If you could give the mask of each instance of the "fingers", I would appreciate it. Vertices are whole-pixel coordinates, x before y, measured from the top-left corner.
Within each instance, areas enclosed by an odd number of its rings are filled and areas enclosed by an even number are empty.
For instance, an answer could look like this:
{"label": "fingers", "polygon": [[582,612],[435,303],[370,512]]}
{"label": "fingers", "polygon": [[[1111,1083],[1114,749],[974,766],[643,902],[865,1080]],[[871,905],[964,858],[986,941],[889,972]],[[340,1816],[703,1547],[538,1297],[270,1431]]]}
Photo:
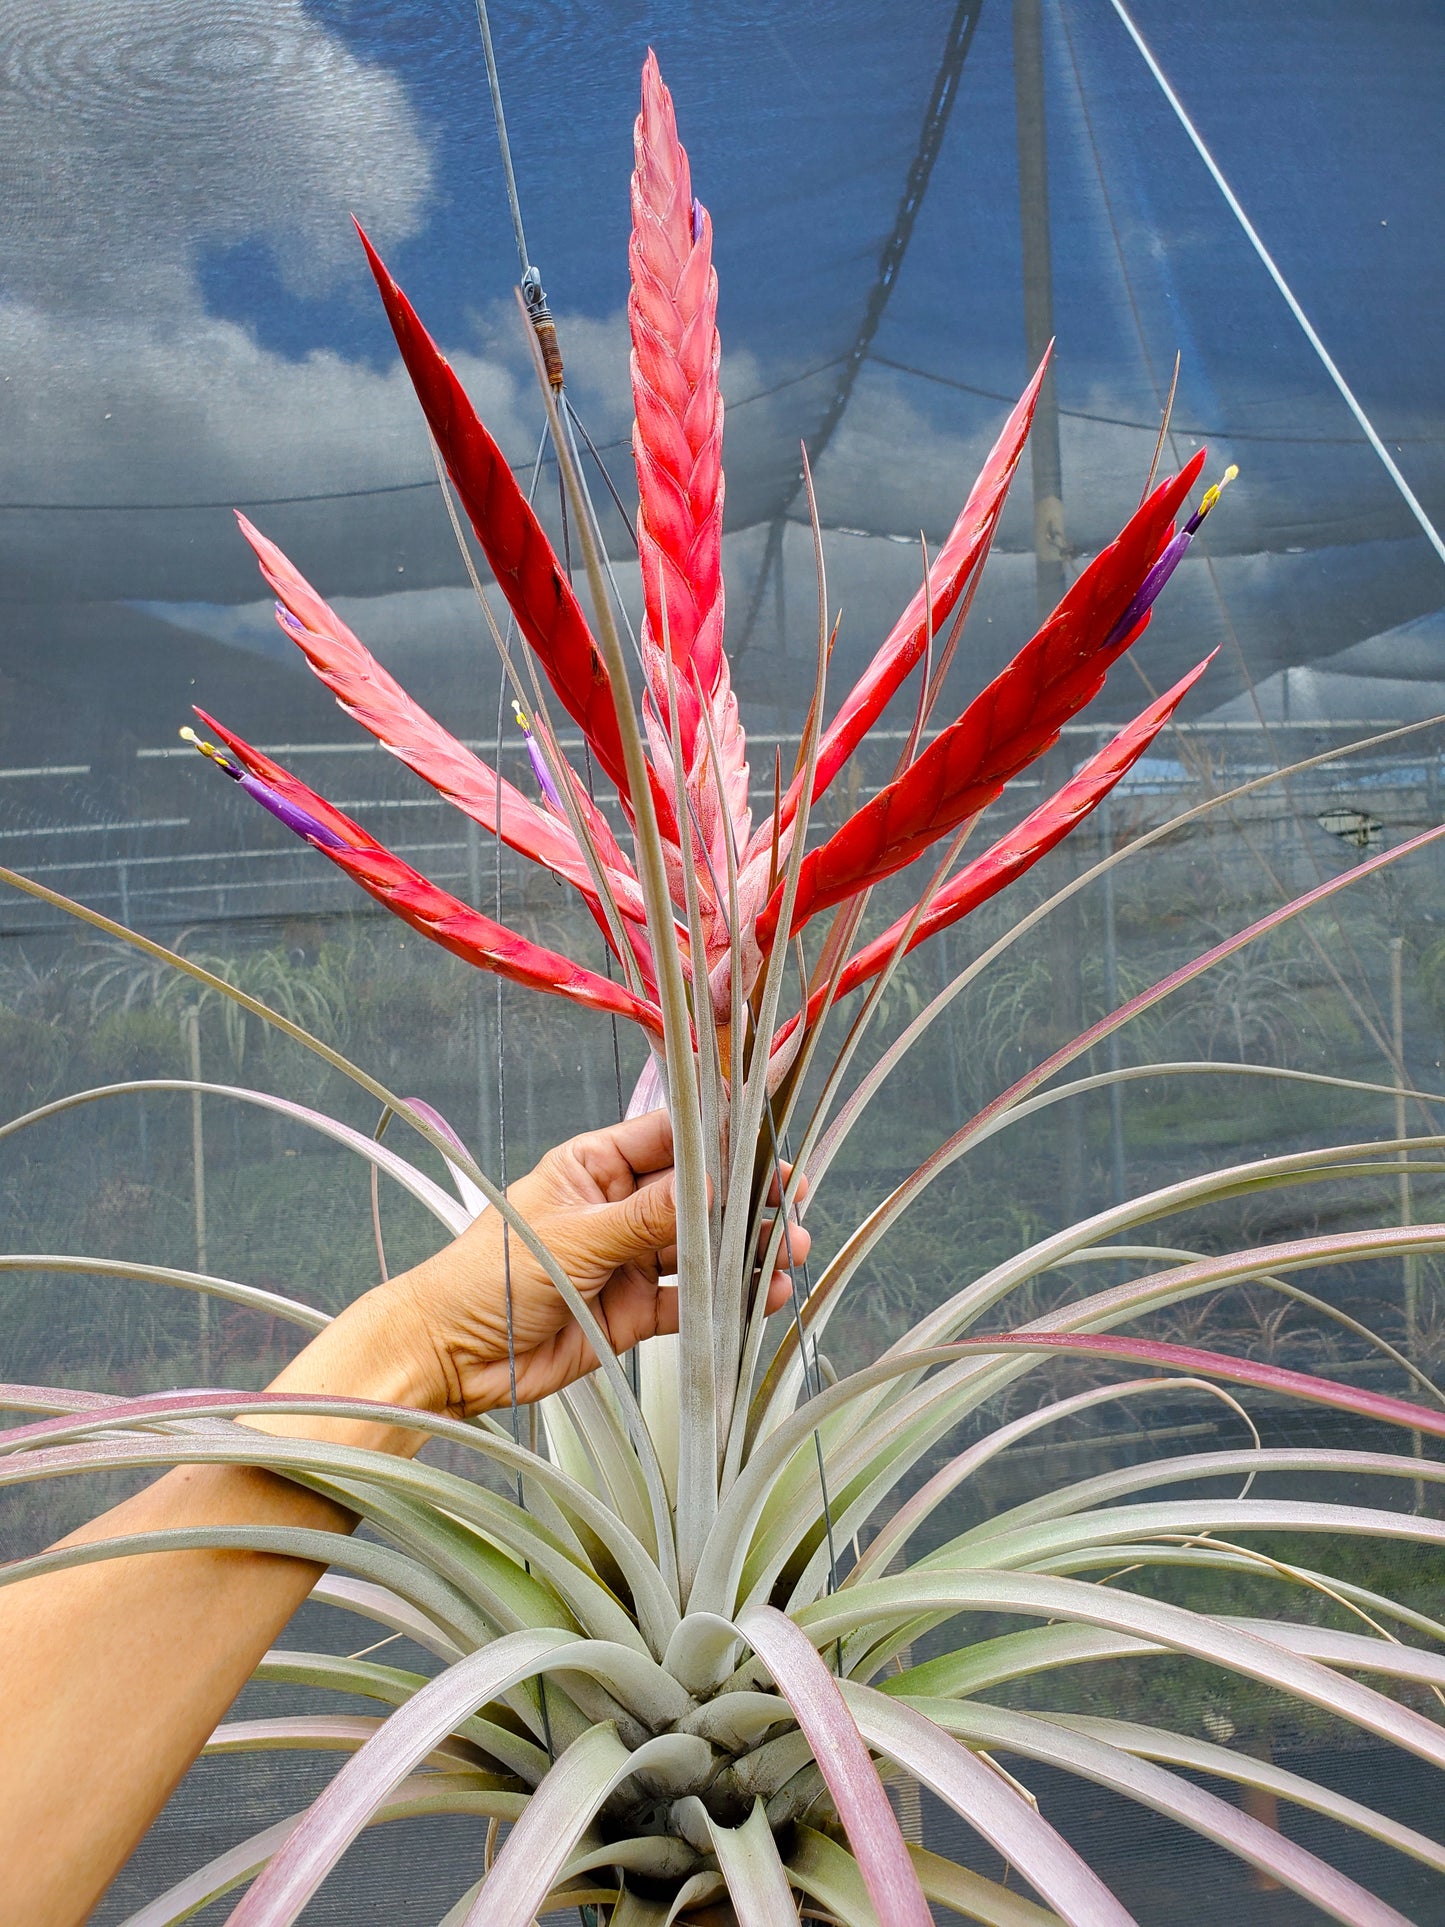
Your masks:
{"label": "fingers", "polygon": [[[808,1229],[789,1216],[779,1241],[774,1261],[780,1266],[786,1268],[798,1267],[805,1263],[811,1250],[812,1239]],[[775,1221],[769,1220],[763,1226],[760,1241],[760,1257],[765,1254],[771,1239]]]}
{"label": "fingers", "polygon": [[676,1190],[670,1171],[654,1181],[641,1186],[615,1202],[593,1206],[570,1216],[561,1234],[572,1262],[567,1267],[573,1275],[603,1282],[615,1269],[634,1264],[655,1268],[661,1251],[676,1244]]}
{"label": "fingers", "polygon": [[672,1167],[672,1130],[669,1115],[661,1109],[602,1129],[581,1134],[556,1149],[539,1169],[551,1161],[582,1175],[586,1184],[610,1202],[620,1201],[639,1183]]}
{"label": "fingers", "polygon": [[[787,1161],[780,1161],[770,1184],[767,1200],[768,1204],[777,1205],[782,1202],[782,1184],[791,1178],[795,1167]],[[799,1203],[808,1196],[810,1187],[808,1179],[804,1177],[800,1179],[793,1201]]]}
{"label": "fingers", "polygon": [[790,1303],[792,1296],[792,1281],[788,1273],[780,1272],[775,1274],[770,1282],[766,1305],[767,1315],[772,1315]]}

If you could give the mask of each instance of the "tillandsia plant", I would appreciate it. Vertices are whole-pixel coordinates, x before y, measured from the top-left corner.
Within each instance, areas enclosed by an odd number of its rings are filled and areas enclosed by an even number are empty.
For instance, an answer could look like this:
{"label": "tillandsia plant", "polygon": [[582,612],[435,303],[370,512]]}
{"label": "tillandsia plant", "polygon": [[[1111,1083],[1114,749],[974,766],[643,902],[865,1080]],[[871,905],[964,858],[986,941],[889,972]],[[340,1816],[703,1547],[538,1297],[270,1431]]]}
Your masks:
{"label": "tillandsia plant", "polygon": [[[1115,852],[1008,928],[849,1082],[861,1041],[904,955],[1006,888],[1093,810],[1155,739],[1206,665],[1160,696],[1020,822],[961,863],[963,839],[1011,781],[1046,752],[1135,640],[1219,490],[1188,508],[1204,455],[1156,487],[1001,674],[941,730],[930,719],[1024,444],[1043,371],[1018,402],[918,593],[830,721],[824,685],[832,633],[820,554],[816,684],[796,770],[756,803],[724,645],[722,424],[711,235],[655,62],[648,58],[636,131],[630,305],[642,595],[640,715],[601,549],[558,395],[541,384],[591,591],[591,622],[495,442],[369,243],[367,255],[438,451],[526,649],[497,632],[537,781],[528,797],[417,707],[275,546],[243,520],[287,632],[348,713],[468,817],[578,890],[612,958],[606,974],[526,941],[427,880],[326,799],[208,716],[202,750],[253,797],[408,924],[477,966],[640,1027],[651,1053],[632,1107],[670,1109],[678,1191],[678,1336],[646,1344],[636,1385],[572,1283],[453,1132],[242,991],[182,957],[175,965],[317,1051],[448,1157],[456,1198],[391,1147],[258,1091],[235,1094],[309,1120],[406,1186],[450,1232],[491,1207],[539,1259],[594,1345],[601,1369],[546,1404],[534,1450],[504,1424],[393,1414],[516,1482],[516,1501],[456,1472],[236,1428],[266,1397],[205,1392],[121,1400],[6,1387],[43,1418],[4,1437],[6,1483],[90,1468],[184,1461],[203,1418],[234,1454],[343,1494],[375,1538],[327,1548],[321,1600],[406,1634],[437,1661],[434,1674],[316,1654],[274,1655],[261,1675],[362,1695],[388,1709],[383,1718],[261,1720],[219,1728],[213,1748],[313,1745],[352,1751],[315,1804],[204,1867],[134,1917],[158,1927],[249,1881],[234,1922],[291,1922],[364,1827],[404,1815],[455,1810],[492,1820],[471,1887],[445,1921],[517,1927],[573,1902],[618,1927],[704,1919],[767,1927],[799,1918],[923,1927],[932,1903],[997,1927],[1126,1922],[1126,1910],[994,1757],[1059,1768],[1174,1818],[1353,1927],[1401,1921],[1392,1907],[1207,1784],[1253,1788],[1326,1816],[1445,1874],[1445,1847],[1367,1805],[1224,1744],[1123,1719],[1009,1710],[994,1698],[1022,1679],[1146,1653],[1185,1655],[1268,1686],[1440,1767],[1445,1727],[1361,1678],[1445,1687],[1445,1625],[1356,1583],[1251,1548],[1251,1535],[1357,1535],[1439,1548],[1445,1527],[1422,1509],[1249,1496],[1250,1480],[1344,1473],[1398,1494],[1438,1485],[1445,1415],[1428,1380],[1410,1401],[1127,1332],[1129,1322],[1249,1279],[1295,1294],[1288,1273],[1445,1247],[1445,1225],[1341,1233],[1207,1256],[1164,1239],[1167,1220],[1220,1199],[1397,1175],[1401,1138],[1317,1148],[1196,1175],[1098,1212],[971,1276],[866,1368],[826,1383],[817,1346],[867,1260],[935,1176],[1042,1108],[1139,1070],[1067,1075],[1095,1045],[1182,986],[1442,831],[1376,856],[1221,941],[1047,1056],[965,1123],[858,1225],[770,1328],[763,1282],[790,1263],[788,1213],[769,1210],[769,1190],[804,1210],[883,1084],[979,973],[1068,896],[1230,797],[1204,802]],[[999,1453],[1113,1401],[1235,1395],[1224,1384],[1300,1399],[1402,1431],[1398,1451],[1226,1448],[1158,1459],[1053,1487],[910,1559],[910,1545]],[[812,809],[912,675],[916,718],[892,780],[826,838],[808,838]],[[1035,1896],[905,1841],[886,1786],[903,1779],[933,1790]],[[939,1449],[1004,1391],[1068,1352],[1103,1362],[1116,1376],[998,1423],[951,1456]],[[1161,1568],[1257,1578],[1279,1590],[1276,1616],[1222,1617],[1151,1596]],[[1064,1263],[1104,1259],[1123,1280],[1014,1326],[1009,1304]],[[138,1265],[114,1267],[319,1325],[312,1309],[237,1283]],[[926,855],[929,878],[907,915],[865,938],[869,891]],[[621,837],[559,745],[552,706],[571,718],[622,807]],[[912,1642],[981,1613],[1021,1623],[913,1664]],[[5,1578],[131,1549],[120,1541],[15,1563]],[[1343,1632],[1289,1616],[1302,1595],[1352,1616]],[[316,1535],[271,1530],[263,1548],[317,1558]],[[1445,1138],[1414,1139],[1415,1173],[1441,1171]],[[161,947],[80,912],[157,957]],[[1148,1066],[1182,1077],[1221,1065]]]}

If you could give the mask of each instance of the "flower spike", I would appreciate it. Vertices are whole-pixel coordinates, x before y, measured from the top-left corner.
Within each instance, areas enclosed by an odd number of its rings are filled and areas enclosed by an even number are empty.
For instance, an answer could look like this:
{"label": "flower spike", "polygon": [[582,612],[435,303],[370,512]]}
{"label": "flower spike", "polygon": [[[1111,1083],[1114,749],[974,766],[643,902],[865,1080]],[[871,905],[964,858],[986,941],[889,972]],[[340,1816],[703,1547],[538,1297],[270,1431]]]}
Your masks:
{"label": "flower spike", "polygon": [[[649,53],[634,132],[629,310],[641,584],[642,724],[649,751],[632,769],[654,801],[667,895],[662,930],[650,926],[637,874],[605,813],[558,748],[549,718],[513,704],[538,792],[535,799],[503,778],[414,702],[274,544],[239,517],[277,602],[277,620],[339,703],[399,760],[491,834],[573,884],[628,974],[628,990],[523,941],[432,885],[300,781],[199,713],[218,739],[196,745],[262,805],[406,921],[470,961],[571,1000],[630,1016],[657,1035],[658,944],[675,946],[692,989],[692,1017],[727,1029],[756,990],[765,961],[819,912],[861,896],[988,806],[1098,691],[1115,659],[1142,633],[1157,598],[1235,471],[1231,468],[1175,531],[1204,456],[1148,493],[1117,539],[1088,566],[1014,661],[867,804],[809,853],[792,856],[798,813],[833,781],[910,674],[923,664],[920,731],[944,671],[933,645],[967,613],[1029,431],[1048,357],[1012,410],[927,578],[817,741],[812,777],[776,787],[768,819],[752,826],[745,739],[724,650],[722,408],[711,219],[696,194],[669,92]],[[536,516],[457,378],[363,233],[362,242],[403,359],[445,466],[526,642],[631,818],[633,796],[621,742],[626,680],[615,686],[575,594]],[[1192,680],[1179,684],[918,911],[909,946],[961,917],[1030,866],[1089,811],[1142,751]],[[897,926],[843,962],[851,937],[841,927],[827,973],[836,995],[867,980],[901,939]],[[781,929],[784,888],[794,894],[787,930]]]}
{"label": "flower spike", "polygon": [[[751,832],[744,739],[722,644],[724,601],[721,548],[724,490],[722,468],[723,405],[719,385],[720,344],[716,325],[717,279],[711,260],[712,222],[692,191],[688,155],[678,139],[672,101],[651,52],[643,70],[641,110],[635,126],[629,314],[635,423],[633,438],[639,489],[638,543],[645,605],[641,647],[648,684],[647,722],[654,763],[665,789],[674,787],[669,717],[676,700],[686,800],[676,802],[676,821],[690,826],[703,898],[711,898],[707,871],[723,874],[728,833],[739,852],[746,849]],[[716,771],[700,716],[705,706],[717,754]],[[713,915],[720,955],[726,948],[725,931]]]}

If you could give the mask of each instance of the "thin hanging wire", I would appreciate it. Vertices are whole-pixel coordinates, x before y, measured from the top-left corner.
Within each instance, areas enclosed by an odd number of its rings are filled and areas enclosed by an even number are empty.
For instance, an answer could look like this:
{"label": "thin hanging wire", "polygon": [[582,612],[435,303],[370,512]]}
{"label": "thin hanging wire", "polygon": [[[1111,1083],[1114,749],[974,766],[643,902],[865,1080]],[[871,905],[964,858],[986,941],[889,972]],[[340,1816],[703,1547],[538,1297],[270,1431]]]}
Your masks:
{"label": "thin hanging wire", "polygon": [[[801,1267],[795,1259],[790,1226],[785,1207],[786,1189],[773,1112],[772,1095],[765,1096],[764,1111],[768,1125],[773,1174],[779,1193],[784,1249],[790,1284],[793,1321],[801,1358],[805,1397],[820,1396],[823,1386],[820,1357],[815,1337],[810,1343],[802,1322],[802,1304],[812,1291],[805,1261]],[[813,1433],[828,1557],[828,1595],[832,1595],[838,1587],[838,1565],[831,1504],[819,1427]],[[835,1643],[835,1670],[840,1677],[843,1670],[841,1634]],[[802,1274],[802,1291],[798,1290],[800,1270]],[[760,1288],[768,1289],[766,1280]]]}
{"label": "thin hanging wire", "polygon": [[1111,5],[1242,230],[1354,418],[1441,562],[1445,562],[1445,540],[1409,485],[1274,260],[1121,0],[1111,0]]}
{"label": "thin hanging wire", "polygon": [[505,187],[525,293],[530,281],[537,281],[537,272],[530,262],[507,130],[504,107],[486,3],[482,0],[476,0],[476,13],[482,41],[492,107],[503,169]]}
{"label": "thin hanging wire", "polygon": [[[1160,384],[1103,163],[1067,11],[1061,9],[1060,20],[1083,122],[1144,366],[1157,395]],[[1385,1059],[1398,1070],[1389,1041],[1384,1014],[1369,975],[1347,928],[1340,932],[1342,947],[1358,978],[1358,991],[1347,981],[1331,953],[1316,940],[1310,939],[1317,955]],[[1204,534],[1197,545],[1243,682],[1269,752],[1278,768],[1286,763],[1263,709],[1216,565],[1209,536]],[[1244,845],[1282,900],[1289,894],[1284,883],[1236,810],[1227,812]],[[1169,725],[1185,767],[1192,770],[1208,794],[1215,788],[1207,762],[1175,720]],[[1160,438],[1169,440],[1176,462],[1183,464],[1171,412],[1175,389],[1171,383],[1168,402],[1164,404]],[[1301,849],[1317,877],[1323,879],[1324,871],[1315,840],[1307,832],[1301,836]],[[1285,783],[1283,794],[1296,826],[1306,832],[1308,820],[1297,805],[1291,784]],[[1132,652],[1128,660],[1152,700],[1159,693]],[[1435,1115],[1421,1103],[1428,1128],[1435,1129]]]}

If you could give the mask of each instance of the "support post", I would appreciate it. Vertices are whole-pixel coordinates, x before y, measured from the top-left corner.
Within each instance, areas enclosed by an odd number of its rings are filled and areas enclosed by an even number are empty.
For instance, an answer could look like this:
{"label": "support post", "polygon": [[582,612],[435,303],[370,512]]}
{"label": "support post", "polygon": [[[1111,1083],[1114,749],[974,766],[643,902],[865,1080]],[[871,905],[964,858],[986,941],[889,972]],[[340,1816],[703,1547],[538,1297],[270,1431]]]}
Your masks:
{"label": "support post", "polygon": [[[191,1096],[194,1231],[197,1272],[205,1273],[209,1270],[205,1186],[205,1159],[201,1092],[193,1089]],[[202,1292],[197,1299],[197,1339],[199,1383],[204,1386],[209,1383],[211,1368],[209,1300]],[[199,1007],[191,1004],[185,1011],[182,1020],[182,1032],[188,1055],[190,1078],[197,1083],[201,1080]]]}
{"label": "support post", "polygon": [[[1041,0],[1013,0],[1014,63],[1026,358],[1031,373],[1045,352],[1054,334],[1046,119]],[[1065,589],[1065,548],[1057,393],[1052,365],[1040,388],[1029,440],[1033,492],[1038,609],[1041,620],[1053,609]]]}
{"label": "support post", "polygon": [[[482,1159],[495,1139],[494,1102],[494,1068],[491,1051],[486,989],[487,981],[483,973],[473,971],[470,987],[476,1093],[476,1155]],[[480,830],[476,822],[469,819],[466,828],[468,883],[468,901],[478,910],[484,909]]]}
{"label": "support post", "polygon": [[[1054,335],[1042,0],[1014,0],[1012,15],[1025,343],[1029,369],[1036,367]],[[1037,606],[1041,623],[1062,597],[1066,586],[1061,460],[1056,386],[1052,365],[1041,385],[1029,440],[1034,512]],[[1049,961],[1056,1042],[1066,1042],[1082,1029],[1082,1001],[1079,977],[1080,928],[1077,904],[1071,901],[1049,917]],[[1059,1191],[1063,1222],[1076,1221],[1084,1209],[1084,1117],[1078,1102],[1058,1106]],[[1063,771],[1067,752],[1060,749],[1045,759],[1039,773]],[[1072,857],[1066,845],[1061,860],[1068,867]]]}
{"label": "support post", "polygon": [[[1109,1010],[1116,1009],[1120,1001],[1118,975],[1115,873],[1109,869],[1103,878],[1103,967],[1105,1000]],[[1126,1193],[1126,1177],[1121,1084],[1115,1081],[1108,1088],[1113,1203],[1123,1204]],[[1112,796],[1105,795],[1098,812],[1101,834],[1101,856],[1107,857],[1113,853]],[[1123,1068],[1120,1036],[1117,1030],[1109,1035],[1106,1045],[1107,1064],[1111,1073],[1117,1074]]]}
{"label": "support post", "polygon": [[[1406,1088],[1403,1011],[1403,938],[1397,935],[1390,938],[1390,992],[1395,1088],[1395,1136],[1402,1140],[1409,1135]],[[1402,1256],[1402,1286],[1406,1356],[1415,1364],[1418,1333],[1418,1257],[1411,1252]],[[1398,1217],[1402,1227],[1413,1223],[1411,1186],[1408,1168],[1402,1168],[1398,1177]],[[1423,1480],[1415,1480],[1415,1512],[1423,1513],[1425,1496]],[[1423,1438],[1419,1432],[1411,1432],[1413,1456],[1423,1458]],[[1402,1167],[1408,1165],[1408,1153],[1401,1152]]]}

